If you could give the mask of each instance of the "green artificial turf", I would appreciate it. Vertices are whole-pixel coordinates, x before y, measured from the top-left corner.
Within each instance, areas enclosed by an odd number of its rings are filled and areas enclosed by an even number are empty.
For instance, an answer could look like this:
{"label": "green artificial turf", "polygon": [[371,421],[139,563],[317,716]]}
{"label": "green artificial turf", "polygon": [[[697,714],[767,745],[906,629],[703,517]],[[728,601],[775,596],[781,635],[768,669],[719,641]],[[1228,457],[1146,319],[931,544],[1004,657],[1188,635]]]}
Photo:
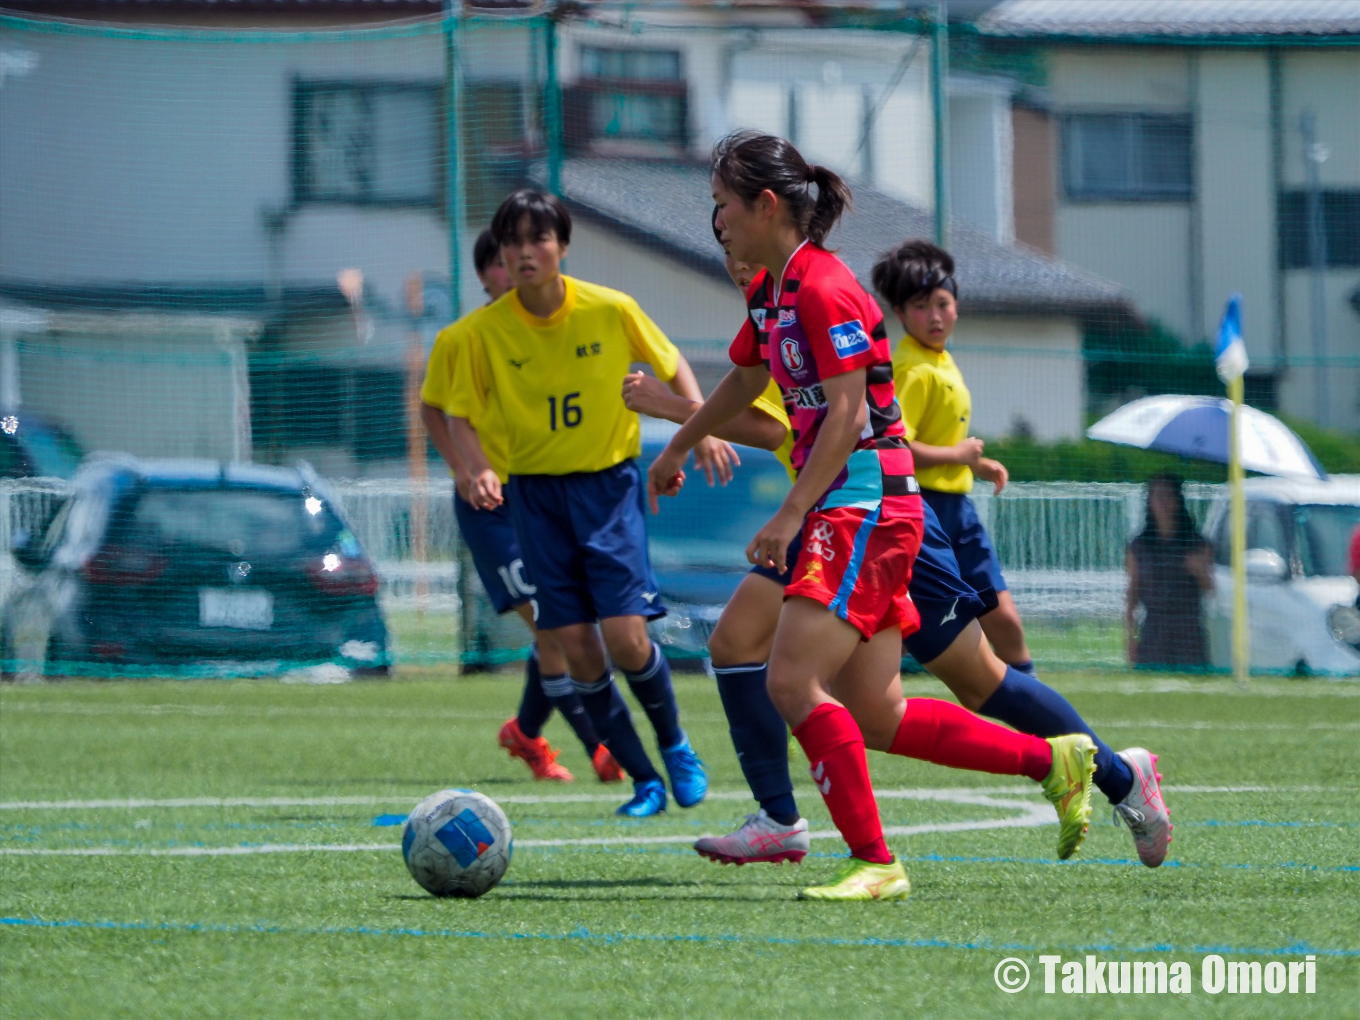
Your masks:
{"label": "green artificial turf", "polygon": [[[889,837],[915,884],[908,903],[812,904],[795,901],[798,887],[829,875],[843,846],[822,838],[801,866],[722,868],[695,857],[685,840],[732,826],[750,809],[713,684],[699,676],[676,677],[685,724],[719,794],[697,808],[632,822],[611,815],[628,791],[596,783],[581,749],[558,719],[546,731],[578,778],[574,785],[536,784],[494,744],[497,728],[519,699],[516,677],[443,679],[426,677],[316,687],[260,681],[72,682],[0,689],[0,851],[107,848],[107,856],[3,854],[0,866],[0,1016],[413,1017],[954,1017],[1360,1017],[1360,684],[1266,678],[1241,687],[1221,678],[1049,674],[1115,747],[1142,743],[1159,753],[1176,827],[1170,863],[1155,873],[1137,865],[1127,833],[1110,825],[1103,796],[1085,848],[1071,864],[1053,860],[1055,825],[927,831]],[[446,786],[471,786],[503,802],[519,844],[505,882],[478,901],[434,900],[413,884],[400,861],[398,819],[422,796]],[[870,755],[884,825],[905,827],[1015,819],[1040,801],[1030,783]],[[1043,994],[1039,955],[1191,962],[1194,993],[1148,997]],[[1316,995],[1211,995],[1201,989],[1200,960],[1208,953],[1265,963],[1318,955]],[[999,992],[992,973],[1005,956],[1026,961],[1034,979],[1019,995]],[[817,831],[831,826],[797,755],[792,765],[801,807]],[[921,790],[987,790],[981,803],[922,798]],[[240,847],[240,855],[158,856],[138,851]],[[908,695],[945,696],[929,677],[907,681]],[[91,801],[202,799],[209,803],[96,805]],[[533,847],[536,840],[618,842]],[[364,849],[296,852],[296,844]],[[685,842],[627,842],[667,834]]]}

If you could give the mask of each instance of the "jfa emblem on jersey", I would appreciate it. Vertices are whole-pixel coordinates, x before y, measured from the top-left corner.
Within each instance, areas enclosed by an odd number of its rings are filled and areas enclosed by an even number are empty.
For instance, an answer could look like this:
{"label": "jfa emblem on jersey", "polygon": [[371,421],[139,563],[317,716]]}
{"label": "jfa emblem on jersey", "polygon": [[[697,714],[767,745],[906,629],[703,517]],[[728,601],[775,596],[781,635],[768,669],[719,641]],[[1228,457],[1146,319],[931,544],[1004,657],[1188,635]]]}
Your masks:
{"label": "jfa emblem on jersey", "polygon": [[835,558],[835,550],[831,548],[830,542],[834,534],[834,526],[829,522],[821,519],[813,527],[805,548],[807,552],[821,557],[829,562]]}
{"label": "jfa emblem on jersey", "polygon": [[750,310],[751,317],[757,329],[762,331],[765,329],[766,309],[762,308],[755,308]]}
{"label": "jfa emblem on jersey", "polygon": [[797,373],[803,368],[804,360],[797,342],[791,338],[783,338],[780,343],[780,355],[785,367],[792,373]]}
{"label": "jfa emblem on jersey", "polygon": [[781,327],[787,327],[796,324],[796,314],[794,309],[778,309],[778,322]]}
{"label": "jfa emblem on jersey", "polygon": [[839,358],[845,359],[870,350],[872,343],[871,339],[860,320],[851,320],[844,323],[832,326],[829,331],[833,346]]}

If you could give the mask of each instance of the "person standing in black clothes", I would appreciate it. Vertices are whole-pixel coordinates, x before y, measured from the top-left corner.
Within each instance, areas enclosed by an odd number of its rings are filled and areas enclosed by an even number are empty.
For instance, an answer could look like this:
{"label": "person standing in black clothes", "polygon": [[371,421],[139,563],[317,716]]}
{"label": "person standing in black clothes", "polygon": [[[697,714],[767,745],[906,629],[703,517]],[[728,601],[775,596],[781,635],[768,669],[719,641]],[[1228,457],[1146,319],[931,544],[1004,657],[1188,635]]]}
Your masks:
{"label": "person standing in black clothes", "polygon": [[[1146,519],[1143,531],[1129,544],[1126,561],[1129,578],[1126,606],[1126,629],[1130,662],[1142,666],[1181,667],[1202,667],[1208,664],[1207,642],[1201,618],[1201,594],[1214,589],[1212,547],[1198,531],[1188,511],[1182,491],[1182,478],[1167,471],[1153,477],[1148,483]],[[1146,612],[1141,627],[1136,626],[1135,610],[1141,604]]]}

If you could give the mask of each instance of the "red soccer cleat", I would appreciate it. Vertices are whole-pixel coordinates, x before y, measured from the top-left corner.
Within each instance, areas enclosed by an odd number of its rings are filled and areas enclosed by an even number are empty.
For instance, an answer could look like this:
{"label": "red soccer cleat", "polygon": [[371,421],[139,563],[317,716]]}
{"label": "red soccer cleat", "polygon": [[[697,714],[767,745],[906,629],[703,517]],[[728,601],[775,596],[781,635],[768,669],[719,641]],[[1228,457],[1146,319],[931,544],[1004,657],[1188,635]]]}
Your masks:
{"label": "red soccer cleat", "polygon": [[556,763],[560,751],[551,747],[543,736],[532,739],[528,738],[519,727],[516,719],[512,717],[501,728],[498,738],[500,744],[511,756],[525,761],[536,779],[571,782],[574,778],[568,769]]}
{"label": "red soccer cleat", "polygon": [[604,745],[599,744],[593,756],[592,764],[599,779],[602,783],[622,782],[625,777],[624,772]]}

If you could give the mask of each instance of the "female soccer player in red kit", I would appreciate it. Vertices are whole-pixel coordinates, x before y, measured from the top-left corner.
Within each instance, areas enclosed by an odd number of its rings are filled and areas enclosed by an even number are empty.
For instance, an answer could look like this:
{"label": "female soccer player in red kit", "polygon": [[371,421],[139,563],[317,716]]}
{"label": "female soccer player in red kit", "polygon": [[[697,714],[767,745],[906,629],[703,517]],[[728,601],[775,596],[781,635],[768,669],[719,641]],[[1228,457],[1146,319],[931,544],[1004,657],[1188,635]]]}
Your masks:
{"label": "female soccer player in red kit", "polygon": [[756,535],[746,551],[750,561],[784,571],[787,548],[802,528],[803,542],[782,609],[769,665],[768,692],[810,761],[812,776],[853,856],[829,884],[803,890],[806,899],[903,899],[911,889],[904,869],[885,844],[865,758],[865,736],[854,716],[876,719],[875,731],[894,731],[884,750],[956,767],[1027,776],[1041,783],[1058,808],[1062,830],[1058,853],[1065,858],[1078,846],[1087,828],[1093,745],[1085,734],[1042,740],[987,723],[954,704],[930,699],[901,699],[899,670],[902,636],[920,625],[906,589],[922,534],[922,508],[893,384],[891,354],[879,307],[823,242],[851,199],[847,184],[825,167],[809,166],[790,143],[772,136],[738,132],[717,144],[711,166],[718,227],[732,258],[764,267],[748,291],[749,316],[729,350],[734,368],[650,467],[650,497],[679,491],[686,454],[698,441],[751,404],[773,376],[781,390],[795,437],[791,460],[798,477],[777,514]]}

